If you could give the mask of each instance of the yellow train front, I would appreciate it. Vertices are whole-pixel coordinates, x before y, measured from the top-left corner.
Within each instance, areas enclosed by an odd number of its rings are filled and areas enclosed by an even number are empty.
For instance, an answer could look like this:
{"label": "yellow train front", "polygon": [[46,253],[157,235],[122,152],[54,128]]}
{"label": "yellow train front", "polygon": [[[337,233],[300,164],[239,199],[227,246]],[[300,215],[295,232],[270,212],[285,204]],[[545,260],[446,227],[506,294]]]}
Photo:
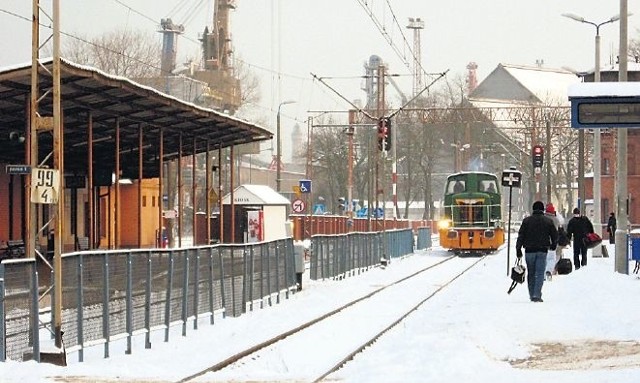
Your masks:
{"label": "yellow train front", "polygon": [[484,172],[460,172],[448,176],[445,187],[444,202],[441,219],[438,223],[439,239],[442,247],[459,254],[480,255],[490,253],[498,249],[505,242],[504,227],[502,216],[501,197],[498,186],[498,180],[495,174]]}

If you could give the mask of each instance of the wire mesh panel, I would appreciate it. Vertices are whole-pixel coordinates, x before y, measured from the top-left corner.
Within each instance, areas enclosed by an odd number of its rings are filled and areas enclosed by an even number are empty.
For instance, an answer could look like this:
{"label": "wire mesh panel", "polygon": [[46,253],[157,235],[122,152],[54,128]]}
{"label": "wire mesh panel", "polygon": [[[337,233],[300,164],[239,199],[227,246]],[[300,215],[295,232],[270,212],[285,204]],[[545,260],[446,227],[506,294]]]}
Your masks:
{"label": "wire mesh panel", "polygon": [[417,229],[417,238],[416,249],[426,249],[432,246],[431,237],[431,229],[427,227],[421,227]]}
{"label": "wire mesh panel", "polygon": [[[131,334],[137,330],[165,327],[165,340],[168,340],[168,325],[182,321],[184,334],[187,318],[210,312],[212,324],[214,312],[222,310],[227,315],[240,316],[250,299],[261,299],[295,286],[295,270],[293,266],[293,241],[289,239],[248,245],[214,245],[188,249],[168,250],[90,251],[65,254],[62,258],[62,329],[67,350],[79,350],[79,361],[83,360],[82,351],[86,344],[95,344],[104,341],[104,356],[109,358],[109,341],[127,334],[127,352],[131,352]],[[37,278],[34,260],[17,260],[2,264],[6,296],[2,312],[4,316],[6,352],[8,359],[22,360],[25,353],[37,352],[32,340],[37,332],[37,293],[34,282]],[[151,347],[148,331],[145,347]]]}
{"label": "wire mesh panel", "polygon": [[223,246],[222,256],[223,266],[223,278],[225,301],[225,307],[227,315],[238,316],[242,314],[243,310],[243,304],[242,299],[243,295],[244,273],[244,246]]}
{"label": "wire mesh panel", "polygon": [[4,295],[4,312],[5,318],[0,318],[4,320],[5,328],[5,350],[7,359],[20,361],[25,359],[25,354],[33,353],[32,326],[37,314],[32,307],[33,294],[38,294],[32,290],[33,281],[36,276],[36,261],[31,259],[4,261],[0,266],[0,278],[4,279],[5,288]]}
{"label": "wire mesh panel", "polygon": [[169,251],[158,250],[150,251],[150,279],[149,283],[150,291],[149,313],[150,321],[149,325],[152,328],[163,325],[165,320],[165,306],[167,298],[167,289],[169,268],[170,262]]}
{"label": "wire mesh panel", "polygon": [[147,299],[147,288],[151,281],[147,279],[150,253],[148,252],[134,252],[131,256],[131,304],[132,332],[146,328],[146,309],[148,304]]}
{"label": "wire mesh panel", "polygon": [[72,347],[78,344],[78,311],[82,306],[78,299],[79,283],[79,278],[78,269],[80,265],[80,259],[76,256],[70,256],[64,255],[62,259],[62,297],[61,308],[62,306],[61,328],[63,332],[63,341],[66,347]]}
{"label": "wire mesh panel", "polygon": [[[83,321],[82,325],[83,331],[83,343],[94,341],[103,338],[103,305],[105,298],[103,295],[103,287],[105,278],[104,271],[105,255],[101,253],[89,253],[82,256],[83,267],[82,268],[84,274],[82,279],[83,289],[83,311],[82,315]],[[71,327],[73,324],[69,321],[66,326]]]}
{"label": "wire mesh panel", "polygon": [[174,265],[173,275],[171,289],[171,295],[169,304],[170,310],[170,323],[181,321],[184,314],[183,303],[183,299],[185,299],[184,286],[185,281],[187,281],[185,271],[188,271],[187,266],[188,259],[183,251],[174,251],[173,257]]}
{"label": "wire mesh panel", "polygon": [[109,254],[108,262],[109,312],[109,332],[110,338],[122,334],[126,333],[126,326],[127,272],[127,252],[115,252]]}

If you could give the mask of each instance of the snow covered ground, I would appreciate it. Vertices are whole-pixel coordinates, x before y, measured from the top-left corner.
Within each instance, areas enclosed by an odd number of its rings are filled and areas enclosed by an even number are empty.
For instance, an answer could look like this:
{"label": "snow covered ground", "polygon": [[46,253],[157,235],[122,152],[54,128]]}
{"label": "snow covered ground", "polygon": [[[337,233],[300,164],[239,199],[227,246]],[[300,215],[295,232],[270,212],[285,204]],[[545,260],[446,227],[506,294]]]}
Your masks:
{"label": "snow covered ground", "polygon": [[[577,382],[637,382],[640,375],[640,281],[636,275],[622,275],[614,272],[614,247],[609,246],[610,258],[590,258],[588,266],[565,276],[557,276],[543,287],[543,303],[530,302],[525,284],[518,286],[510,296],[506,294],[510,281],[507,272],[506,249],[488,257],[425,304],[407,320],[395,328],[327,380],[349,382]],[[107,382],[112,381],[161,382],[176,381],[198,372],[256,341],[303,323],[318,314],[336,308],[343,303],[430,264],[436,263],[449,254],[436,247],[393,262],[384,270],[379,268],[339,281],[304,281],[304,290],[279,304],[236,318],[219,319],[211,326],[208,318],[202,318],[197,331],[190,322],[187,337],[180,336],[180,326],[175,326],[170,343],[164,343],[162,330],[153,334],[151,350],[144,350],[143,335],[136,339],[132,355],[124,355],[124,348],[112,347],[110,359],[103,359],[101,345],[85,351],[85,362],[79,363],[74,352],[68,356],[69,367],[60,367],[32,362],[0,362],[0,382]],[[312,359],[331,354],[332,349],[318,349],[310,345],[307,349],[296,350]],[[266,365],[278,366],[279,373],[271,378],[281,377],[280,372],[284,367],[275,355]],[[263,381],[269,379],[269,371],[262,370],[258,378]],[[199,382],[213,381],[209,375],[198,377]],[[310,381],[313,377],[296,377],[292,381]],[[373,315],[384,315],[386,307],[380,307]],[[366,318],[353,318],[354,322],[366,325]],[[234,381],[247,381],[249,377],[237,376]]]}

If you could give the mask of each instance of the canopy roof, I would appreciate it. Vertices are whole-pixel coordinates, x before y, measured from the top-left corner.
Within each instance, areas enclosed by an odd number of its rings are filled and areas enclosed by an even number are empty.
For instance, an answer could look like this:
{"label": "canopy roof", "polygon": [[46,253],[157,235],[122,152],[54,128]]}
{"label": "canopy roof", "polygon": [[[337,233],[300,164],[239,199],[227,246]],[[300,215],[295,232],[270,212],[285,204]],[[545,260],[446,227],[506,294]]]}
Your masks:
{"label": "canopy roof", "polygon": [[[208,141],[211,151],[218,148],[270,139],[273,135],[267,130],[243,120],[172,97],[123,77],[110,75],[94,68],[82,66],[61,58],[61,86],[64,139],[65,173],[87,174],[88,128],[90,116],[93,123],[93,145],[94,167],[97,171],[114,170],[116,126],[120,127],[120,161],[123,175],[134,176],[138,173],[138,148],[140,144],[139,132],[141,128],[144,168],[144,178],[153,177],[158,172],[160,135],[162,129],[164,161],[178,158],[181,147],[183,155],[206,152]],[[25,145],[16,140],[16,134],[24,137],[28,124],[28,109],[31,87],[31,63],[0,69],[0,142],[2,146],[0,153],[0,163],[25,163]],[[52,59],[42,60],[39,70],[39,94],[44,96],[40,102],[38,110],[41,116],[52,116],[52,92],[47,93],[52,87]],[[39,134],[40,161],[52,150],[52,135],[46,132]]]}

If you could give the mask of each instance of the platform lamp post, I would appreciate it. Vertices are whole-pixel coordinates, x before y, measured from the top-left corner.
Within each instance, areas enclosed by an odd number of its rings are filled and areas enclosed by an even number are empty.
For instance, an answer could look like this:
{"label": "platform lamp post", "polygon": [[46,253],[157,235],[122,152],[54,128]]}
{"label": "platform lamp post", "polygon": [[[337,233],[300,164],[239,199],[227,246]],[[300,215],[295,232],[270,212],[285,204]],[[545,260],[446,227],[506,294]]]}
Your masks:
{"label": "platform lamp post", "polygon": [[276,131],[276,166],[276,189],[279,194],[281,191],[281,168],[282,164],[281,155],[282,157],[281,148],[281,131],[280,114],[282,105],[292,104],[296,102],[292,100],[282,101],[278,106],[277,112]]}
{"label": "platform lamp post", "polygon": [[[594,128],[594,150],[593,181],[594,218],[596,223],[595,230],[597,234],[602,235],[601,193],[601,133],[600,128]],[[600,35],[599,31],[601,26],[610,23],[620,20],[620,16],[616,15],[603,22],[597,23],[587,20],[583,17],[570,13],[566,13],[561,15],[579,22],[591,25],[596,28],[595,43],[595,55],[594,82],[600,82]],[[594,249],[594,256],[602,256],[601,248],[599,246]],[[584,130],[580,129],[579,134],[584,134]],[[583,183],[581,192],[585,189]],[[581,200],[582,204],[585,202]]]}

